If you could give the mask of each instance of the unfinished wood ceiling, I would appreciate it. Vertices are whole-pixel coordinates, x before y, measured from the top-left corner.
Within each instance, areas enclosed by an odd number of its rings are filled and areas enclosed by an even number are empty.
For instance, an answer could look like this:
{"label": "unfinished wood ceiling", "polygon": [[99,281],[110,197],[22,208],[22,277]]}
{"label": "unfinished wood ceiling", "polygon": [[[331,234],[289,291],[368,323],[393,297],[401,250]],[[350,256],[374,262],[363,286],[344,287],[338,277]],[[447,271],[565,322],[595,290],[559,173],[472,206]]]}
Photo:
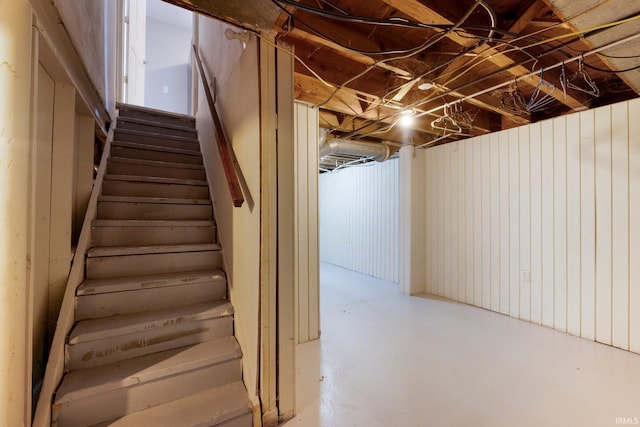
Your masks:
{"label": "unfinished wood ceiling", "polygon": [[[231,16],[215,6],[216,1],[169,1],[274,36],[277,42],[293,46],[296,55],[295,72],[295,97],[320,107],[321,126],[330,130],[333,136],[423,146],[430,146],[635,97],[640,90],[640,30],[640,1],[618,0],[301,0],[245,0],[232,2],[238,9],[267,10],[269,14],[258,28],[238,15]],[[267,30],[264,23],[275,16],[273,26]]]}

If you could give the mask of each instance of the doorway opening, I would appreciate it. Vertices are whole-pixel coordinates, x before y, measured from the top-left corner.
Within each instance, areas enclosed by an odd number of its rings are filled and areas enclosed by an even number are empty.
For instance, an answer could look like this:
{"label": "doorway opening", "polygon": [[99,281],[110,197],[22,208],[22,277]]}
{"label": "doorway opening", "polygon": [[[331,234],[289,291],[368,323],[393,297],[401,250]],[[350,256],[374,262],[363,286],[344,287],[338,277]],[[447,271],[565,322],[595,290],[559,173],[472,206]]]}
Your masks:
{"label": "doorway opening", "polygon": [[399,283],[399,222],[400,218],[399,179],[400,175],[398,158],[392,158],[383,162],[370,162],[322,172],[319,177],[320,256],[321,261],[393,283]]}
{"label": "doorway opening", "polygon": [[182,114],[192,114],[192,52],[191,48],[194,25],[194,13],[158,0],[123,0],[121,18],[121,81],[119,97],[121,102]]}

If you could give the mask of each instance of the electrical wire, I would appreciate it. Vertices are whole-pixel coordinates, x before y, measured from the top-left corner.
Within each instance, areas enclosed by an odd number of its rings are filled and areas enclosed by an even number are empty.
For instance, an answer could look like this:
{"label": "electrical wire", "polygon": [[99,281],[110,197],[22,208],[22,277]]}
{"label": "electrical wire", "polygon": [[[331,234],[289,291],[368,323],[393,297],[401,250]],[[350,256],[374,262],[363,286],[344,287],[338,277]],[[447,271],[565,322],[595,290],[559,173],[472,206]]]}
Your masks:
{"label": "electrical wire", "polygon": [[[503,39],[497,46],[509,46],[509,50],[497,52],[502,54],[519,51],[529,56],[529,59],[523,62],[535,61],[549,53],[547,53],[535,56],[525,50],[537,46],[547,44],[567,38],[576,35],[583,35],[596,30],[609,28],[612,26],[627,22],[631,22],[639,17],[635,15],[626,19],[585,30],[573,32],[554,37],[544,39],[539,41],[535,41],[525,46],[516,46],[514,42],[526,39],[532,40],[533,35],[537,35],[563,24],[562,22],[547,28],[512,39],[506,40]],[[374,18],[365,18],[364,21],[358,23],[366,23],[372,25],[392,25],[419,28],[440,29],[442,30],[449,29],[448,33],[455,30],[460,36],[480,39],[484,39],[485,42],[492,41],[496,41],[495,39],[487,41],[488,37],[478,36],[470,36],[457,29],[454,30],[451,26],[441,26],[439,25],[435,26],[431,25],[431,26],[407,20],[403,18],[390,18],[386,24]],[[424,100],[422,100],[414,104],[418,106],[430,101],[434,99],[438,99],[452,92],[450,89],[448,92],[441,94],[435,98],[428,97]],[[424,49],[422,45],[415,48],[405,50],[407,56],[411,56]],[[580,16],[590,12],[610,1],[611,0],[607,0],[602,3],[584,11],[576,16]],[[454,57],[452,61],[446,61],[447,65],[452,62],[458,59],[462,56],[468,53],[471,49],[465,49]],[[472,60],[478,62],[471,67],[473,68],[491,58],[483,57],[477,57],[479,58]],[[396,53],[400,50],[396,51],[383,51],[372,53],[360,51],[365,54],[391,54]],[[292,6],[301,8],[301,4],[285,0],[278,0],[285,4],[288,4]],[[562,44],[558,47],[555,47],[553,51],[556,51],[560,50],[562,52],[561,48],[579,40],[575,40]],[[601,71],[613,73],[629,71],[640,67],[634,67],[630,69],[618,71],[603,70]],[[344,20],[353,21],[354,17],[343,15]],[[401,85],[397,88],[394,88],[385,95],[386,96],[391,93],[405,85]],[[300,22],[300,19],[295,17],[285,9],[286,12],[294,19]],[[472,26],[468,27],[461,27],[465,29],[473,28],[478,29],[482,26]],[[499,33],[512,37],[513,35],[500,30]],[[300,58],[295,58],[298,60],[307,68],[312,71]],[[331,13],[333,19],[339,19],[341,16]],[[434,72],[443,66],[439,66],[424,75]],[[328,82],[322,80],[324,84],[335,88],[335,85],[328,84]],[[383,61],[378,61],[369,68],[372,68]],[[342,46],[353,51],[358,51],[348,46]],[[343,86],[349,83],[345,83],[338,88],[338,90],[345,87]],[[483,30],[488,30],[490,27],[482,27]],[[304,5],[304,8],[316,9]],[[388,58],[387,60],[393,60],[399,58]],[[521,65],[520,63],[516,63],[511,66]],[[454,70],[450,73],[457,72],[461,70]],[[322,34],[318,34],[319,36],[327,38]],[[457,78],[449,81],[448,83],[455,81]],[[326,11],[321,11],[324,16]],[[277,0],[271,0],[276,4]],[[282,9],[284,9],[281,5],[277,5]],[[413,50],[418,51],[415,53],[410,51]],[[356,21],[361,18],[355,17]],[[463,73],[469,72],[466,69]],[[381,118],[382,121],[388,118]],[[479,48],[476,45],[474,49]],[[454,90],[459,90],[462,88],[458,88]],[[321,0],[326,3],[326,0]],[[500,69],[500,72],[505,70]],[[334,40],[328,39],[334,42]],[[585,66],[589,66],[587,63]],[[316,75],[318,74],[314,73],[312,74]]]}
{"label": "electrical wire", "polygon": [[606,73],[616,74],[620,73],[624,73],[637,70],[640,69],[640,65],[639,65],[629,68],[621,70],[616,70],[604,69],[585,63],[583,63],[584,66],[591,69],[601,72]]}
{"label": "electrical wire", "polygon": [[[342,15],[299,3],[289,0],[271,0],[274,4],[295,21],[299,22],[309,29],[317,35],[354,52],[369,55],[373,55],[402,54],[411,52],[414,49],[420,49],[420,46],[414,48],[402,50],[401,49],[380,51],[369,51],[358,49],[345,45],[321,32],[298,17],[288,10],[282,4],[294,7],[313,14],[336,20],[345,22],[381,26],[394,26],[418,29],[429,29],[449,32],[458,28],[457,24],[426,24],[399,17],[395,17],[384,19],[365,17],[358,17],[351,15]],[[505,35],[513,35],[495,26],[497,19],[492,9],[482,0],[477,0],[474,4],[483,7],[491,17],[492,26],[480,26],[476,25],[460,27],[469,31],[475,30],[488,32],[487,38],[491,38],[495,32]]]}
{"label": "electrical wire", "polygon": [[[461,26],[468,18],[478,6],[482,5],[488,13],[490,17],[492,26],[495,26],[496,22],[496,17],[494,13],[483,0],[476,0],[472,6],[467,11],[450,30],[440,33],[436,36],[432,36],[435,40],[428,39],[423,45],[424,46],[421,51],[426,49],[444,38],[452,31]],[[319,105],[319,108],[327,104],[339,91],[342,88],[361,77],[373,69],[375,65],[377,65],[381,62],[392,60],[388,59],[386,60],[378,61],[377,63],[369,67],[365,70],[347,81],[334,91],[329,98]],[[419,52],[416,52],[406,56],[407,58],[416,54]],[[393,123],[391,127],[395,126],[399,121],[399,119]],[[385,101],[385,97],[389,95],[387,94],[382,99],[383,104]],[[393,58],[394,60],[398,60],[400,58]],[[379,103],[376,107],[380,105]]]}
{"label": "electrical wire", "polygon": [[[561,40],[570,37],[579,36],[583,37],[600,30],[627,23],[640,19],[640,14],[636,14],[631,17],[583,30],[579,30],[549,38],[546,41],[533,43],[526,46],[520,47],[523,49],[528,49],[548,42]],[[460,79],[464,75],[468,73],[474,68],[482,63],[491,59],[491,55],[480,61],[456,75],[456,77],[443,84],[447,86],[456,80]],[[557,46],[552,49],[546,51],[542,54],[535,57],[538,59],[560,49]],[[509,68],[526,64],[532,60],[527,60],[512,64]],[[559,45],[565,47],[572,43],[580,39]],[[502,54],[513,52],[513,50],[507,50],[499,52]],[[495,73],[491,73],[492,77]]]}
{"label": "electrical wire", "polygon": [[413,52],[421,48],[422,45],[404,49],[394,49],[371,51],[356,48],[345,44],[321,32],[314,27],[295,15],[277,2],[282,0],[272,0],[272,2],[288,15],[293,22],[298,22],[308,29],[317,36],[325,39],[345,49],[355,53],[366,55],[400,55]]}
{"label": "electrical wire", "polygon": [[[600,51],[608,49],[630,41],[640,37],[640,33],[638,33],[610,43],[585,53],[584,55],[574,57],[569,59],[544,68],[546,70],[552,69],[561,66],[563,62],[567,63],[575,61],[585,56],[599,53]],[[411,106],[411,108],[417,108],[429,102],[441,99],[452,92],[459,91],[467,87],[474,85],[488,77],[485,76],[477,80],[466,84],[434,97],[415,102]],[[506,85],[511,84],[512,80],[505,82],[477,92],[471,95],[466,96],[460,99],[459,102],[482,95],[500,88]],[[433,113],[443,108],[445,106],[443,105],[418,113],[413,117],[417,117]],[[539,70],[516,78],[515,81],[530,77],[539,74]],[[358,133],[362,129],[355,129],[344,136],[348,138]],[[498,70],[493,73],[489,77],[504,70]],[[380,120],[381,122],[389,117],[381,117]]]}

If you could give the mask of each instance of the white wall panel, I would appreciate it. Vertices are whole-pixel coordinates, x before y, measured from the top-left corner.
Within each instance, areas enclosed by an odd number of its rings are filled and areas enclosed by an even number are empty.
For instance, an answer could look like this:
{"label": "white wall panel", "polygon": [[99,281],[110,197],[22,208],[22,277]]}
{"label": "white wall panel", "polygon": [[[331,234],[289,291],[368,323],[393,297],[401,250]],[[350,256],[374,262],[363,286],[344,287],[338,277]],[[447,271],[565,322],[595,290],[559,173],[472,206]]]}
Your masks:
{"label": "white wall panel", "polygon": [[425,150],[425,193],[427,198],[425,218],[427,288],[429,292],[531,321],[636,352],[640,352],[640,262],[640,224],[636,219],[640,216],[640,135],[640,100],[622,103]]}
{"label": "white wall panel", "polygon": [[[399,282],[398,266],[399,204],[399,159],[393,159],[382,163],[370,163],[364,166],[352,167],[320,175],[319,181],[320,195],[320,260],[369,275],[393,282]],[[421,185],[421,191],[425,191]]]}
{"label": "white wall panel", "polygon": [[554,182],[553,186],[554,214],[553,236],[554,244],[554,298],[554,328],[563,331],[567,331],[567,213],[567,151],[566,118],[553,119],[554,162],[553,176]]}
{"label": "white wall panel", "polygon": [[567,165],[566,175],[567,183],[567,199],[566,210],[567,216],[567,319],[567,332],[580,336],[581,294],[581,210],[580,188],[581,184],[581,169],[580,122],[580,115],[574,115],[567,116],[566,129],[570,130],[566,133],[567,141],[566,147]]}
{"label": "white wall panel", "polygon": [[466,205],[467,201],[466,196],[466,185],[467,185],[465,164],[466,160],[466,153],[462,144],[457,144],[456,148],[457,156],[457,194],[458,198],[457,203],[457,219],[458,223],[457,230],[457,250],[454,254],[457,260],[456,268],[457,270],[456,278],[458,286],[457,300],[466,301],[466,276],[465,272],[466,260]]}
{"label": "white wall panel", "polygon": [[498,191],[500,208],[499,211],[499,227],[500,231],[499,254],[500,281],[499,304],[499,311],[504,314],[509,314],[510,300],[510,270],[509,266],[510,262],[510,212],[509,169],[509,132],[504,132],[499,135],[499,187]]}
{"label": "white wall panel", "polygon": [[499,142],[500,134],[492,134],[489,140],[490,148],[489,152],[490,160],[490,205],[489,214],[490,222],[490,260],[489,264],[490,274],[490,291],[489,304],[492,311],[499,311],[500,305],[501,282],[500,271],[500,245],[501,241],[500,228],[500,163]]}
{"label": "white wall panel", "polygon": [[624,103],[611,106],[612,130],[612,150],[611,155],[612,165],[612,235],[612,250],[611,254],[612,264],[612,303],[611,307],[612,313],[612,344],[617,347],[629,350],[629,165],[628,104]]}
{"label": "white wall panel", "polygon": [[518,139],[518,129],[511,129],[508,133],[508,143],[507,141],[508,155],[507,164],[508,168],[507,185],[509,197],[508,204],[509,229],[507,233],[509,241],[508,255],[509,257],[507,267],[509,274],[508,278],[509,294],[509,315],[516,318],[520,317],[521,303],[520,276],[521,254],[519,253],[520,241],[520,219],[519,215],[520,199],[519,189],[520,165],[520,145]]}
{"label": "white wall panel", "polygon": [[481,163],[480,167],[481,171],[481,194],[480,198],[482,231],[480,244],[481,274],[480,288],[481,300],[481,306],[488,309],[491,308],[491,238],[491,157],[490,149],[491,136],[487,135],[481,138]]}
{"label": "white wall panel", "polygon": [[[466,201],[465,208],[465,254],[466,262],[464,265],[466,269],[465,280],[466,281],[464,302],[470,304],[474,304],[474,283],[475,277],[474,273],[475,263],[475,253],[474,232],[475,216],[474,205],[475,201],[474,184],[474,147],[478,144],[460,144],[464,147],[465,163],[465,192],[464,196]],[[429,214],[427,209],[427,215]]]}
{"label": "white wall panel", "polygon": [[530,204],[531,208],[530,213],[530,230],[531,234],[530,259],[530,320],[535,323],[540,324],[542,320],[542,235],[542,175],[541,152],[541,127],[539,122],[530,126],[529,144],[530,148]]}
{"label": "white wall panel", "polygon": [[554,154],[553,121],[546,121],[541,123],[541,139],[540,143],[541,151],[541,244],[542,251],[541,256],[541,281],[542,297],[541,306],[542,314],[541,321],[544,326],[554,327],[554,285],[555,281],[554,272],[554,199],[553,195],[554,177]]}
{"label": "white wall panel", "polygon": [[640,189],[640,121],[632,119],[640,117],[640,98],[629,102],[628,118],[632,118],[629,122],[629,236],[629,275],[630,279],[629,298],[629,342],[630,350],[640,354],[640,279],[640,261],[640,225]]}
{"label": "white wall panel", "polygon": [[596,249],[595,228],[595,178],[594,111],[590,110],[580,113],[581,157],[581,179],[580,183],[581,199],[581,275],[581,336],[591,339],[595,339],[595,253]]}
{"label": "white wall panel", "polygon": [[611,345],[611,303],[612,285],[611,281],[612,267],[612,242],[611,238],[612,224],[612,209],[611,186],[612,179],[611,158],[611,109],[608,107],[595,110],[595,159],[596,243],[596,274],[595,278],[596,292],[596,341]]}
{"label": "white wall panel", "polygon": [[[514,246],[513,251],[519,250],[519,256],[520,268],[517,272],[520,282],[520,318],[524,320],[531,320],[531,211],[531,186],[530,163],[529,127],[524,126],[517,129],[517,133],[514,138],[510,143],[510,148],[514,146],[517,139],[518,153],[518,157],[519,179],[516,186],[513,191],[518,193],[519,199],[519,203],[516,208],[519,222],[519,243],[518,248]],[[518,269],[514,264],[513,268]],[[516,166],[512,162],[511,165]]]}
{"label": "white wall panel", "polygon": [[295,246],[294,253],[296,257],[294,272],[296,294],[297,334],[299,343],[306,342],[320,337],[319,307],[319,255],[318,220],[318,143],[319,139],[318,112],[317,108],[309,105],[296,102],[294,109],[295,140],[294,145],[295,181],[295,201],[294,226]]}

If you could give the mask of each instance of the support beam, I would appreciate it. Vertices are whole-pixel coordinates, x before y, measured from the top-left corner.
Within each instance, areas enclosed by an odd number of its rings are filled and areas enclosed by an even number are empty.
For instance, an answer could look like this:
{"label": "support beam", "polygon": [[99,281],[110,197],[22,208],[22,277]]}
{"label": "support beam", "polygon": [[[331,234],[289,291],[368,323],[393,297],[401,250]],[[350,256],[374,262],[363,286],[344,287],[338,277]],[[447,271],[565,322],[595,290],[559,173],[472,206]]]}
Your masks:
{"label": "support beam", "polygon": [[424,242],[426,202],[424,187],[425,178],[424,151],[408,146],[400,149],[400,170],[399,247],[399,286],[401,291],[408,295],[416,295],[426,292],[426,274],[424,266],[427,255]]}
{"label": "support beam", "polygon": [[31,335],[29,318],[31,314],[28,265],[29,217],[28,210],[29,200],[31,124],[32,67],[35,62],[32,57],[32,10],[28,1],[0,1],[0,27],[3,31],[0,39],[0,128],[0,216],[4,228],[0,236],[0,300],[2,304],[0,311],[0,322],[2,329],[0,336],[0,426],[20,426],[31,425],[30,409],[31,355],[30,345]]}

